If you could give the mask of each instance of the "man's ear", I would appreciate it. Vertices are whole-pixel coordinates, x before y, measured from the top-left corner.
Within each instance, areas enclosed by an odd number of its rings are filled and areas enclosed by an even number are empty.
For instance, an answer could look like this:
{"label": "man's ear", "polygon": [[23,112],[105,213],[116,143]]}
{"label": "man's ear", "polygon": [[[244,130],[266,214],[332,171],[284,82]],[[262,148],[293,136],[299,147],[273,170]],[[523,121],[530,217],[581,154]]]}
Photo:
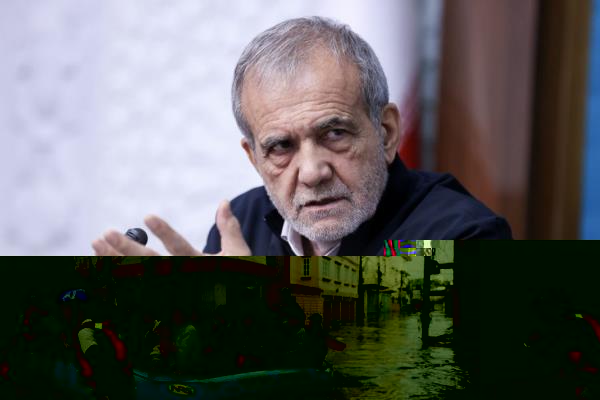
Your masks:
{"label": "man's ear", "polygon": [[255,155],[254,150],[249,140],[245,137],[244,136],[241,140],[241,145],[245,152],[249,160],[257,171],[258,171]]}
{"label": "man's ear", "polygon": [[393,103],[389,103],[383,109],[381,117],[381,126],[383,130],[384,138],[384,143],[385,158],[388,165],[392,163],[397,153],[401,138],[401,122],[399,108]]}

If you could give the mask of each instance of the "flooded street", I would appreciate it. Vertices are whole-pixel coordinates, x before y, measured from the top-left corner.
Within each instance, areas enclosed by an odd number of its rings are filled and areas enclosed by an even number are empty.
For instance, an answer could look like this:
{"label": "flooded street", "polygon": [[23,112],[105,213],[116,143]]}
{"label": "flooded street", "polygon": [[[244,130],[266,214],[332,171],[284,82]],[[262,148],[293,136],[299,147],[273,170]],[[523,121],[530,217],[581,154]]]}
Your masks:
{"label": "flooded street", "polygon": [[[469,385],[468,373],[456,364],[454,349],[449,345],[445,347],[432,346],[426,349],[422,348],[419,314],[410,315],[392,314],[387,320],[369,321],[363,327],[351,326],[343,326],[332,334],[348,345],[344,352],[330,352],[328,358],[345,378],[336,396],[342,399],[363,399],[367,398],[388,399],[438,399],[447,398]],[[452,325],[452,319],[446,317],[442,311],[433,311],[429,335],[436,336],[446,334]]]}

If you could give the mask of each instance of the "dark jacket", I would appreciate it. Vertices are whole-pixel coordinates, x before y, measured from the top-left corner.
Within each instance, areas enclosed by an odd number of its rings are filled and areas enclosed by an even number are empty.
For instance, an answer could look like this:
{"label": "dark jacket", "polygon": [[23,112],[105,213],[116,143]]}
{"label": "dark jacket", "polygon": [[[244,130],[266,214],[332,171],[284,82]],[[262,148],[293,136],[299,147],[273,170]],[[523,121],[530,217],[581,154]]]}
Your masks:
{"label": "dark jacket", "polygon": [[[383,255],[384,240],[449,239],[511,239],[511,230],[506,220],[498,216],[477,200],[451,175],[408,170],[397,156],[389,168],[389,180],[375,215],[363,224],[354,232],[342,240],[338,255]],[[254,255],[293,255],[290,246],[279,237],[284,221],[269,199],[264,186],[250,190],[231,201],[232,212],[239,219],[244,237]],[[204,253],[216,253],[220,251],[220,234],[214,225],[209,234]]]}

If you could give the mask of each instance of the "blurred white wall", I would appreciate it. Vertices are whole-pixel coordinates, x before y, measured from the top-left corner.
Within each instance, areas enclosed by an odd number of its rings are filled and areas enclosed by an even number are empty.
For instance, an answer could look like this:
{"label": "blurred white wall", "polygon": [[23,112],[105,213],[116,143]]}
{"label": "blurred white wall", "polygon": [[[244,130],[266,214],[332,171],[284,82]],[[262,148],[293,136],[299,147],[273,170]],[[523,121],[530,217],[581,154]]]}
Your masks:
{"label": "blurred white wall", "polygon": [[[220,199],[233,197],[262,183],[238,145],[241,137],[230,110],[230,86],[234,66],[244,46],[259,32],[287,18],[316,14],[327,15],[348,23],[373,46],[389,77],[392,99],[400,102],[416,66],[416,16],[405,13],[403,6],[416,13],[418,0],[345,1],[287,0],[194,1],[130,0],[3,0],[0,5],[0,190],[0,254],[91,255],[90,242],[110,226],[120,230],[142,225],[143,216],[152,212],[164,217],[201,250]],[[151,237],[148,245],[164,251],[156,239]]]}

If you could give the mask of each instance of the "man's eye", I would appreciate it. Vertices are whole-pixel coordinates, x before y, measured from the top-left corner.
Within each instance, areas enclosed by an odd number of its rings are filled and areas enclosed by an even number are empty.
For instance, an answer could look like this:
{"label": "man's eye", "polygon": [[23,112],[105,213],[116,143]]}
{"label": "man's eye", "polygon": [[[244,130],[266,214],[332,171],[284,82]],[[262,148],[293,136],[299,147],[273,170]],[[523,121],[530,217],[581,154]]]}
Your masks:
{"label": "man's eye", "polygon": [[333,140],[339,140],[346,137],[348,134],[348,132],[344,130],[340,129],[334,129],[329,131],[328,131],[325,136],[326,139]]}
{"label": "man's eye", "polygon": [[289,141],[281,141],[269,147],[268,153],[271,154],[276,154],[274,155],[282,154],[288,151],[292,148],[292,143]]}

